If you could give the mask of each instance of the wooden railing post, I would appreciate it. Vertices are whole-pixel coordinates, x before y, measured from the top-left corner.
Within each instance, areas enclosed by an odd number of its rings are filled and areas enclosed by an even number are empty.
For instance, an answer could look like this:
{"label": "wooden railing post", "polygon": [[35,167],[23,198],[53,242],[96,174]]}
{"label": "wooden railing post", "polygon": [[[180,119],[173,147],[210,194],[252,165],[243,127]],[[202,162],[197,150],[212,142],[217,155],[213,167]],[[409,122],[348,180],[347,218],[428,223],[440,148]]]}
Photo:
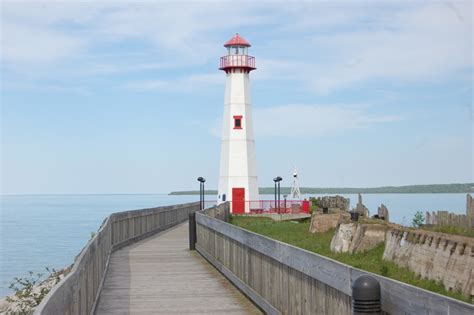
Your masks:
{"label": "wooden railing post", "polygon": [[189,212],[189,249],[191,250],[195,250],[196,238],[197,238],[196,233],[196,217],[195,212],[191,212],[190,214]]}

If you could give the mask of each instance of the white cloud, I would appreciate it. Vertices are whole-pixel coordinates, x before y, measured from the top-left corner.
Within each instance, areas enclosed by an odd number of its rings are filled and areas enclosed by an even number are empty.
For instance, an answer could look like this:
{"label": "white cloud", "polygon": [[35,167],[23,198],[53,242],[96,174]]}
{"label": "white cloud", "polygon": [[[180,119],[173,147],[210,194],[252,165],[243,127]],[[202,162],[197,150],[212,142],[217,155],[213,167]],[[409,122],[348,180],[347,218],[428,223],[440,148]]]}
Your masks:
{"label": "white cloud", "polygon": [[160,62],[143,62],[137,61],[131,64],[115,64],[111,62],[97,63],[92,62],[87,64],[85,68],[79,70],[79,74],[84,75],[104,75],[113,74],[128,73],[150,71],[167,69],[176,67],[175,64]]}
{"label": "white cloud", "polygon": [[222,39],[214,37],[216,30],[228,29],[232,30],[244,24],[249,25],[262,22],[262,17],[251,10],[259,6],[243,4],[232,7],[232,15],[228,14],[228,4],[201,2],[144,2],[140,3],[103,1],[91,2],[67,2],[69,3],[36,1],[18,3],[8,2],[2,3],[2,33],[4,40],[2,45],[8,66],[23,65],[26,60],[40,64],[46,61],[59,61],[64,57],[77,57],[81,52],[79,48],[89,48],[88,53],[94,54],[89,50],[105,43],[120,43],[130,39],[141,41],[147,49],[154,49],[156,61],[165,56],[181,56],[181,64],[202,64],[215,55],[217,47],[221,45]]}
{"label": "white cloud", "polygon": [[340,133],[345,131],[366,128],[376,124],[396,122],[402,120],[401,116],[393,115],[377,115],[368,113],[366,106],[352,105],[285,105],[262,109],[258,109],[254,110],[255,132],[258,136],[286,136],[290,137],[301,136],[308,136],[312,137],[323,136]]}
{"label": "white cloud", "polygon": [[129,90],[141,92],[142,91],[151,91],[162,90],[166,89],[169,85],[170,84],[166,81],[160,80],[144,80],[142,81],[129,82],[123,86],[124,88]]}
{"label": "white cloud", "polygon": [[54,92],[63,93],[61,92],[73,93],[77,95],[90,95],[90,91],[82,86],[76,85],[72,86],[67,84],[61,83],[46,83],[41,85],[32,83],[27,81],[22,82],[16,81],[7,81],[2,83],[2,87],[8,89],[24,92],[43,91]]}
{"label": "white cloud", "polygon": [[330,63],[321,66],[323,75],[314,78],[311,82],[313,88],[321,94],[370,80],[388,79],[398,82],[420,82],[440,81],[451,74],[461,69],[472,67],[472,15],[471,4],[467,3],[457,3],[465,15],[463,19],[441,4],[428,5],[401,11],[375,29],[358,30],[315,39],[316,45],[327,46],[336,53],[337,58]]}
{"label": "white cloud", "polygon": [[264,81],[275,80],[281,80],[290,81],[294,80],[303,81],[307,81],[311,76],[311,71],[307,68],[311,68],[311,64],[308,63],[303,60],[292,60],[264,58],[258,58],[258,56],[256,60],[257,64],[257,71],[252,72],[252,80]]}
{"label": "white cloud", "polygon": [[[258,36],[273,31],[271,36],[265,36],[252,48],[257,56],[257,68],[254,77],[258,80],[275,80],[296,81],[318,93],[329,93],[375,80],[385,79],[400,82],[421,82],[441,80],[459,70],[472,67],[472,2],[423,3],[371,3],[361,7],[359,3],[293,2],[281,7],[270,2],[256,3],[244,2],[232,7],[232,14],[228,14],[230,3],[200,2],[147,2],[143,3],[102,1],[67,2],[40,2],[2,3],[2,68],[34,75],[41,80],[46,75],[90,75],[114,74],[159,69],[164,65],[171,68],[203,66],[219,57],[223,34],[230,34],[243,28],[256,30],[248,36]],[[108,59],[102,55],[104,47],[111,54],[137,51],[130,42],[136,43],[146,58]],[[47,71],[30,71],[35,66],[46,66]],[[51,67],[65,61],[69,61],[69,67]],[[159,72],[156,80],[165,80]],[[121,47],[115,51],[109,47]]]}
{"label": "white cloud", "polygon": [[191,86],[196,85],[223,85],[225,81],[225,77],[223,73],[221,72],[217,72],[215,73],[201,74],[197,74],[186,76],[182,81],[183,83],[191,85]]}
{"label": "white cloud", "polygon": [[49,29],[29,27],[24,25],[2,22],[2,33],[1,46],[3,62],[9,65],[20,66],[27,68],[33,66],[49,66],[60,61],[74,53],[80,52],[84,47],[85,43],[82,39]]}
{"label": "white cloud", "polygon": [[122,86],[125,89],[136,91],[172,91],[187,92],[213,85],[222,85],[225,83],[222,73],[210,73],[208,74],[195,74],[174,78],[170,78],[166,80],[142,80],[130,82]]}
{"label": "white cloud", "polygon": [[[254,108],[254,126],[256,137],[299,137],[303,136],[314,137],[319,137],[342,133],[347,131],[364,129],[378,124],[395,123],[404,119],[399,115],[387,115],[373,114],[369,113],[369,107],[361,105],[321,105],[292,104],[288,105],[276,106],[262,109],[258,108]],[[216,120],[214,124],[209,131],[213,136],[220,137],[222,124],[221,120]]]}
{"label": "white cloud", "polygon": [[276,32],[285,35],[265,43],[262,52],[273,52],[257,59],[258,70],[255,74],[256,80],[269,80],[296,81],[320,94],[331,93],[341,89],[358,86],[362,83],[383,80],[406,83],[443,81],[450,78],[460,70],[465,70],[473,67],[473,43],[472,2],[462,1],[445,3],[390,3],[386,6],[370,4],[366,6],[343,4],[322,3],[293,6],[288,10],[288,18],[291,22],[281,26]]}

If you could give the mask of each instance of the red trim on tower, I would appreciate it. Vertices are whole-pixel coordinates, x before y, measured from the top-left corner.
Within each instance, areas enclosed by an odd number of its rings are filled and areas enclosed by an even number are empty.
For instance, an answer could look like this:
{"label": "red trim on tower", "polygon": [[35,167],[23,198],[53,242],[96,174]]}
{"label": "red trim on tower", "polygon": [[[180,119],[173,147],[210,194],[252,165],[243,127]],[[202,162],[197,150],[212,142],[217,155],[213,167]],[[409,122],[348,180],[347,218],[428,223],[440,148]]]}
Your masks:
{"label": "red trim on tower", "polygon": [[224,44],[224,47],[226,47],[238,45],[242,46],[251,47],[250,43],[247,41],[237,33],[231,39]]}
{"label": "red trim on tower", "polygon": [[235,115],[233,116],[234,120],[234,128],[232,129],[242,129],[242,117],[244,116],[238,115],[240,116]]}

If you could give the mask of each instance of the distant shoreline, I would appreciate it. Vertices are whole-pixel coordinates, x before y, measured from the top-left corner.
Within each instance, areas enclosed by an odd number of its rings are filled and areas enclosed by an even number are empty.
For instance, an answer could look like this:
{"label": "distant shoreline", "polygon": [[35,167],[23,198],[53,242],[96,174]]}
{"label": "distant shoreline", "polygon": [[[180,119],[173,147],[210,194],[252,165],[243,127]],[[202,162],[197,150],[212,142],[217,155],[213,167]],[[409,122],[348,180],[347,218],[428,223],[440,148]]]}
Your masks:
{"label": "distant shoreline", "polygon": [[[464,183],[462,184],[443,184],[421,185],[393,186],[388,186],[369,188],[317,188],[301,187],[300,190],[302,194],[355,194],[359,193],[364,194],[386,194],[393,193],[404,194],[427,193],[474,193],[474,183]],[[168,194],[170,195],[199,195],[199,190],[194,190],[192,191],[174,191]],[[258,189],[260,194],[274,194],[274,187],[262,187]],[[281,187],[281,194],[290,194],[290,187]],[[206,190],[205,195],[217,195],[217,190]]]}
{"label": "distant shoreline", "polygon": [[76,194],[72,193],[50,193],[46,194],[1,194],[0,196],[116,196],[114,195],[121,196],[128,195],[132,196],[151,195],[171,195],[168,193],[80,193]]}

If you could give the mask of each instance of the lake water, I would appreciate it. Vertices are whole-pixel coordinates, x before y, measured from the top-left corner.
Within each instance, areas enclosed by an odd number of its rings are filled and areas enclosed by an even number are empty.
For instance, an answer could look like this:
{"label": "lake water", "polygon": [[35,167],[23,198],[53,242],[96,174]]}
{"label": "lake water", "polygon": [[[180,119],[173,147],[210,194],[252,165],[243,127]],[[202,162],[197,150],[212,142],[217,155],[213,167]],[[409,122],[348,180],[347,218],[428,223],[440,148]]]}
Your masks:
{"label": "lake water", "polygon": [[[28,271],[43,272],[46,266],[58,269],[72,263],[75,257],[90,238],[91,233],[97,230],[105,217],[113,212],[198,201],[199,196],[139,195],[48,195],[36,196],[1,196],[0,213],[0,297],[12,293],[8,287],[14,276],[26,276]],[[405,225],[409,225],[414,214],[417,210],[449,210],[456,213],[465,213],[466,201],[466,194],[368,194],[363,196],[363,201],[372,214],[376,213],[378,207],[382,202],[389,208],[391,221]],[[351,208],[357,204],[357,195],[351,194],[343,196],[351,198]],[[260,197],[272,201],[273,195]]]}

